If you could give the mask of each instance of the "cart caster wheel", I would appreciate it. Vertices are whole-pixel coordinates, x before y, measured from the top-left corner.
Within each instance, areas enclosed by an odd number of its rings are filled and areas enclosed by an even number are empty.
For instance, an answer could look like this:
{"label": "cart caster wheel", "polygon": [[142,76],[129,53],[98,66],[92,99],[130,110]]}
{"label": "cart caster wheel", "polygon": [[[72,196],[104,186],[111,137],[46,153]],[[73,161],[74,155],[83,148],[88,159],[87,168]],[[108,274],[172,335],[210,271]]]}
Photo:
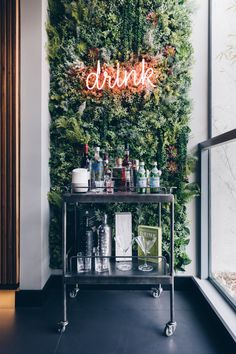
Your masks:
{"label": "cart caster wheel", "polygon": [[165,328],[164,332],[167,337],[169,337],[173,335],[176,329],[176,324],[177,326],[176,322],[168,322],[165,327]]}
{"label": "cart caster wheel", "polygon": [[62,321],[58,323],[58,332],[60,333],[64,333],[66,329],[66,327],[68,324],[67,320],[66,322]]}
{"label": "cart caster wheel", "polygon": [[64,333],[66,328],[65,326],[59,326],[58,329],[59,334],[60,333]]}
{"label": "cart caster wheel", "polygon": [[160,297],[162,292],[163,292],[163,289],[161,288],[157,289],[153,289],[152,291],[152,294],[153,298],[159,298]]}
{"label": "cart caster wheel", "polygon": [[73,289],[72,291],[71,289],[69,296],[70,294],[70,298],[76,298],[77,295],[79,291],[79,289]]}

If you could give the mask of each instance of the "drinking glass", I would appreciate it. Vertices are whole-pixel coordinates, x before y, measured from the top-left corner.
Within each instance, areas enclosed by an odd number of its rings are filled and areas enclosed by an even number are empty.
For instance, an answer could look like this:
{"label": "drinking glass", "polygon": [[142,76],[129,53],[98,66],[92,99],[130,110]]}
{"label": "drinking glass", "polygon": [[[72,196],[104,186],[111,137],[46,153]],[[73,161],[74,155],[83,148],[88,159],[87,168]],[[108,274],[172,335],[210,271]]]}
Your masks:
{"label": "drinking glass", "polygon": [[107,257],[101,255],[100,252],[97,251],[95,254],[95,271],[99,273],[105,272],[109,271],[109,261]]}
{"label": "drinking glass", "polygon": [[138,269],[142,271],[148,272],[153,270],[153,268],[152,266],[147,264],[147,256],[150,252],[151,249],[155,243],[157,237],[154,235],[148,235],[144,236],[139,236],[135,238],[135,240],[145,255],[144,264],[139,265]]}
{"label": "drinking glass", "polygon": [[85,255],[89,257],[85,257],[84,260],[84,267],[85,271],[91,271],[92,267],[92,254],[85,253],[87,254]]}
{"label": "drinking glass", "polygon": [[109,179],[105,181],[105,189],[107,193],[113,193],[114,191],[114,181],[111,179]]}
{"label": "drinking glass", "polygon": [[95,181],[96,193],[103,193],[104,189],[104,181],[100,180],[102,181]]}
{"label": "drinking glass", "polygon": [[77,272],[80,273],[85,271],[84,263],[84,259],[83,254],[82,252],[78,252],[77,255]]}
{"label": "drinking glass", "polygon": [[[115,237],[115,241],[116,241],[120,249],[122,250],[124,256],[125,256],[132,245],[134,241],[134,239],[128,240],[125,238],[123,238]],[[125,257],[124,260],[118,261],[117,260],[116,267],[116,268],[122,271],[128,271],[132,269],[132,262],[130,261],[125,260]],[[119,257],[118,255],[117,258]]]}

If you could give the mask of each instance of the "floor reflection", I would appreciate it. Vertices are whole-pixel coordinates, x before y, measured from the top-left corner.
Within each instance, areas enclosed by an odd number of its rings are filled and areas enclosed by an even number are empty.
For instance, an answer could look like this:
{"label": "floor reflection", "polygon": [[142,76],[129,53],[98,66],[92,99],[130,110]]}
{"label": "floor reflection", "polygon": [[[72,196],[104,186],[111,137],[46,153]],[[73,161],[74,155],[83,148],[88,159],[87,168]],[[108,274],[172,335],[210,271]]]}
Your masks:
{"label": "floor reflection", "polygon": [[7,332],[12,330],[14,326],[15,322],[15,309],[0,309],[0,331],[3,332],[1,331]]}

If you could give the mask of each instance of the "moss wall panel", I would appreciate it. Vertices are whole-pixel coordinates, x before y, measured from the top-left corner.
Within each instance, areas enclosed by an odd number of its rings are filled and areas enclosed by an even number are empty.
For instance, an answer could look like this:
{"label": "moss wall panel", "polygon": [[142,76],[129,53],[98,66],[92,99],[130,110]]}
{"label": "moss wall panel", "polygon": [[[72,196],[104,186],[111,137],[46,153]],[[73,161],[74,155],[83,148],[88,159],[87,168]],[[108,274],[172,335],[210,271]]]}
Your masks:
{"label": "moss wall panel", "polygon": [[[189,241],[189,232],[186,217],[186,204],[190,197],[197,194],[197,187],[187,181],[194,164],[194,158],[187,156],[187,146],[189,134],[189,120],[191,109],[188,93],[191,82],[192,47],[190,42],[191,28],[191,10],[186,0],[115,0],[111,1],[99,0],[49,0],[49,19],[48,28],[51,83],[50,96],[51,128],[51,157],[50,161],[51,181],[51,189],[49,196],[51,207],[50,246],[52,268],[61,265],[60,251],[61,239],[61,194],[65,186],[70,186],[71,170],[80,164],[80,145],[86,142],[92,147],[98,145],[110,154],[112,159],[123,152],[124,143],[128,138],[132,157],[144,160],[150,169],[152,160],[158,160],[158,167],[163,170],[162,183],[165,187],[176,186],[176,252],[175,265],[177,269],[183,269],[190,261],[184,250]],[[96,70],[97,60],[110,71],[115,70],[119,61],[122,68],[132,68],[144,59],[147,66],[155,67],[155,87],[138,88],[133,86],[125,90],[111,90],[107,87],[103,90],[87,90],[85,84],[86,75],[92,70]],[[130,206],[133,216],[135,225],[142,222],[156,225],[156,207],[141,207]],[[164,252],[168,254],[169,220],[166,207],[163,214]],[[107,211],[112,215],[113,207]],[[101,210],[97,210],[96,214],[98,218]]]}

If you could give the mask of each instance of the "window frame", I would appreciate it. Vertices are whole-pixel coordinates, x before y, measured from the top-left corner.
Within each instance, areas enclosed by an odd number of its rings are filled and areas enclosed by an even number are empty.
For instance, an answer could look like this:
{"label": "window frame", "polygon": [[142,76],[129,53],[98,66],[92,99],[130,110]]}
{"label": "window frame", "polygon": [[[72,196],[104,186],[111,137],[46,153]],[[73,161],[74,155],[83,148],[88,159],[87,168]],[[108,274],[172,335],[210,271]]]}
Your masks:
{"label": "window frame", "polygon": [[236,312],[236,302],[228,293],[211,274],[211,206],[211,149],[217,146],[234,141],[236,141],[236,128],[227,132],[211,138],[199,144],[200,155],[201,165],[201,230],[200,259],[200,278],[209,280],[211,283],[225,299],[234,309]]}
{"label": "window frame", "polygon": [[212,257],[211,250],[211,201],[211,148],[218,145],[230,142],[236,139],[236,129],[225,132],[217,136],[213,136],[213,117],[212,113],[213,93],[212,55],[213,29],[213,0],[208,0],[208,90],[207,94],[208,96],[208,105],[207,109],[208,117],[208,140],[199,144],[201,163],[201,233],[200,258],[201,256],[200,265],[200,279],[208,279],[211,283],[236,311],[236,301],[232,298],[230,296],[214,277],[211,276],[211,261]]}

